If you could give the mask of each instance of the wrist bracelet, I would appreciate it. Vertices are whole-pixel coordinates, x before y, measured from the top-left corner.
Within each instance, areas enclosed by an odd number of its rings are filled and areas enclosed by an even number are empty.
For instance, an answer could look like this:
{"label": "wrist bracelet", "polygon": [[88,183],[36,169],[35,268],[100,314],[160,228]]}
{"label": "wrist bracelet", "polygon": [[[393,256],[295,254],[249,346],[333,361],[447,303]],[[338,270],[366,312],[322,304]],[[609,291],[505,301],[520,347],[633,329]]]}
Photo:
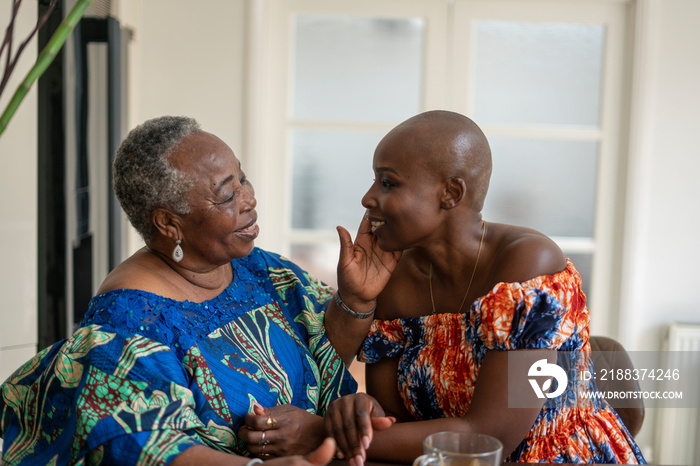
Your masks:
{"label": "wrist bracelet", "polygon": [[258,458],[253,458],[255,459],[251,459],[245,466],[252,466],[259,463],[263,463],[263,460]]}
{"label": "wrist bracelet", "polygon": [[368,318],[373,314],[376,309],[376,304],[377,306],[376,300],[372,309],[372,310],[366,313],[359,313],[354,311],[347,306],[342,300],[340,296],[339,291],[336,291],[335,295],[335,300],[338,305],[345,311],[349,313],[356,319],[364,319]]}

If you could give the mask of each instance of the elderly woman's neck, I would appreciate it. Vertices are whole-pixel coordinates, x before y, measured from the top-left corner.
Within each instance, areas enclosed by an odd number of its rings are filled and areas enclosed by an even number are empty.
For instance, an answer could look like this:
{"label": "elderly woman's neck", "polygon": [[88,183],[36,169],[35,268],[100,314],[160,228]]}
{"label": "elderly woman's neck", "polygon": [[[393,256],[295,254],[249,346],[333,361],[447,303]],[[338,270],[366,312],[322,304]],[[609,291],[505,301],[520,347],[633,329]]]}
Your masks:
{"label": "elderly woman's neck", "polygon": [[198,297],[202,300],[210,299],[223,291],[232,282],[233,276],[231,264],[215,265],[209,264],[205,266],[197,263],[186,255],[180,262],[176,262],[172,257],[152,247],[147,247],[148,252],[157,259],[162,265],[161,277],[173,286],[173,294],[181,294],[191,301],[196,300],[191,297]]}

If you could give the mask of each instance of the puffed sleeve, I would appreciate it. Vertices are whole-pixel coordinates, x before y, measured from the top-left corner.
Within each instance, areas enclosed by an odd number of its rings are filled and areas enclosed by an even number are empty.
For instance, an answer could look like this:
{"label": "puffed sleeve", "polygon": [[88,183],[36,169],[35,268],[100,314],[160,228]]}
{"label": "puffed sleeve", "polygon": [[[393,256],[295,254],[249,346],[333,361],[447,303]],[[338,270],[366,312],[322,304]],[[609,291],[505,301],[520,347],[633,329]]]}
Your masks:
{"label": "puffed sleeve", "polygon": [[573,350],[580,349],[588,340],[588,329],[589,315],[584,294],[581,288],[581,277],[571,262],[567,259],[567,268],[557,274],[538,277],[522,283],[499,283],[486,295],[475,302],[470,316],[471,324],[476,330],[477,335],[487,349],[509,350],[514,349],[550,349]]}
{"label": "puffed sleeve", "polygon": [[403,354],[406,346],[406,327],[402,318],[391,321],[374,320],[360,350],[358,357],[359,361],[367,363],[375,363],[383,359],[399,357]]}
{"label": "puffed sleeve", "polygon": [[91,464],[168,464],[180,453],[190,447],[202,443],[196,431],[204,427],[194,412],[194,400],[188,384],[186,371],[168,347],[144,337],[103,330],[98,324],[78,329],[72,337],[44,350],[15,372],[2,386],[2,398],[0,402],[1,428],[4,439],[4,464],[71,464],[84,461]]}

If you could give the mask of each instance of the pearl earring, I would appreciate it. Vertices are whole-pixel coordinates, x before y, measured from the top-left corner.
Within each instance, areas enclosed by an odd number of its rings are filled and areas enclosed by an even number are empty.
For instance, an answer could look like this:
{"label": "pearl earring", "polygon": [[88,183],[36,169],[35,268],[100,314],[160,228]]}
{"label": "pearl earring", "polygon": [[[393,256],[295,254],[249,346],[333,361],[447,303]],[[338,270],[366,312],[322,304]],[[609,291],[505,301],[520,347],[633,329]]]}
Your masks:
{"label": "pearl earring", "polygon": [[177,241],[176,239],[176,245],[172,253],[172,258],[174,261],[179,263],[183,258],[184,257],[184,253],[180,245],[182,241],[178,239]]}

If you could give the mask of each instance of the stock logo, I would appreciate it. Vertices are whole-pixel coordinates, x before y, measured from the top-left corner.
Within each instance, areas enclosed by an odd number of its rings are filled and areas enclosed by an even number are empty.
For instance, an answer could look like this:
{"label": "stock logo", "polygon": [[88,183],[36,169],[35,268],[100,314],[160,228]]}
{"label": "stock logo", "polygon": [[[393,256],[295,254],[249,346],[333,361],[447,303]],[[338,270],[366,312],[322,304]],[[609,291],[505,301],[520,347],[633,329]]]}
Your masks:
{"label": "stock logo", "polygon": [[[528,372],[528,376],[543,376],[550,377],[540,386],[537,380],[530,378],[528,380],[538,398],[553,398],[559,396],[565,391],[568,381],[567,374],[562,368],[555,364],[548,363],[546,359],[541,359],[531,365]],[[557,379],[557,387],[555,391],[549,394],[551,388],[553,379]]]}

